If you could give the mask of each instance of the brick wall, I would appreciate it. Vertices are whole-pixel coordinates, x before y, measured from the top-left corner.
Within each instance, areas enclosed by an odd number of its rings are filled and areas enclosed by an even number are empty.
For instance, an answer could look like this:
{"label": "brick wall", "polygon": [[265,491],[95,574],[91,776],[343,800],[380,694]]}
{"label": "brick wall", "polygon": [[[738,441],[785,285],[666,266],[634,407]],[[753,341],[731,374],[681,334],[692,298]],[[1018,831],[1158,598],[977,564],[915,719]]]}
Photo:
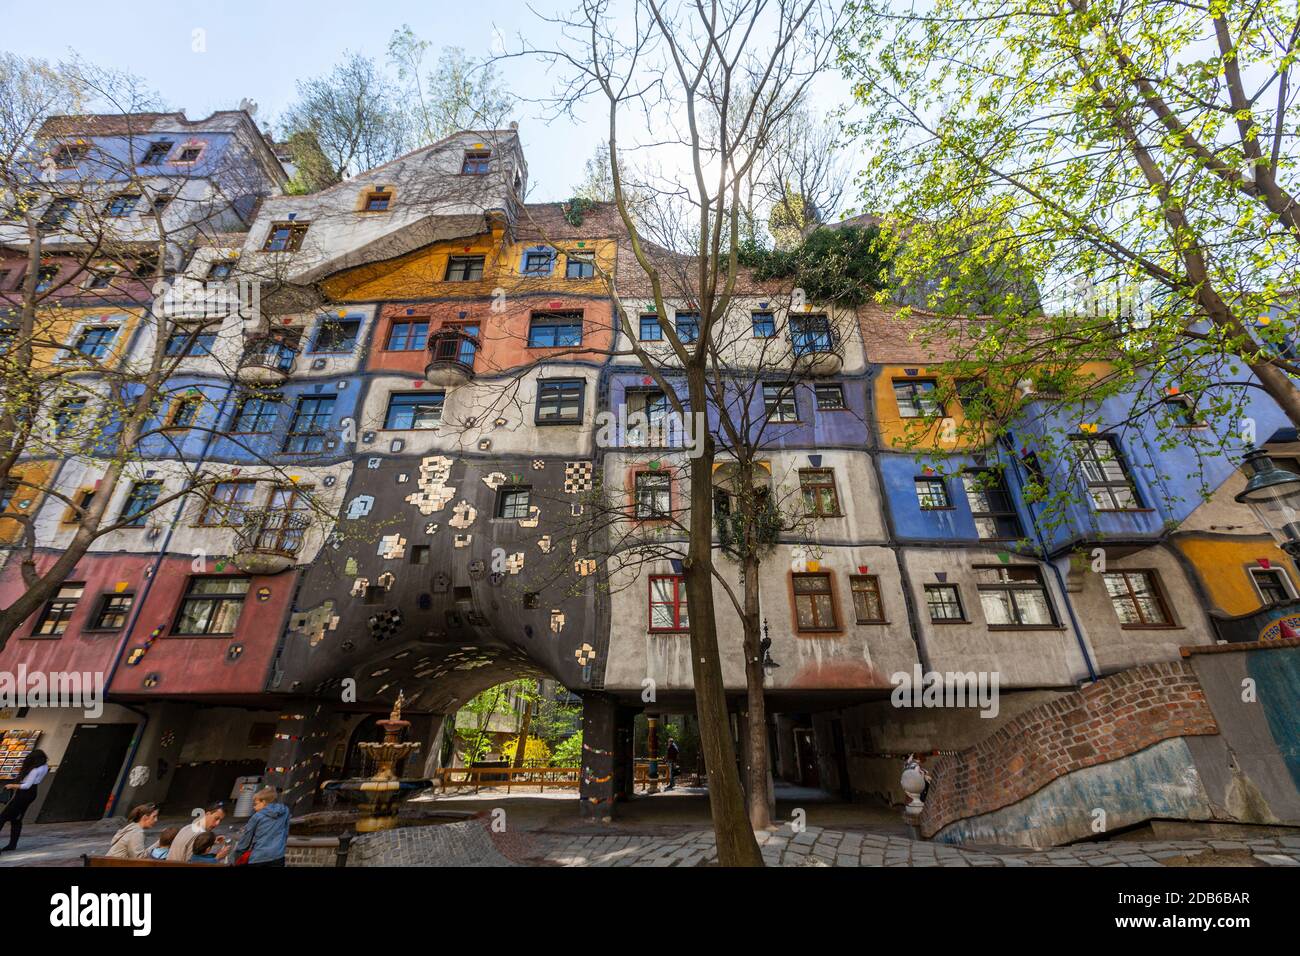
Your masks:
{"label": "brick wall", "polygon": [[921,820],[921,833],[928,838],[953,821],[984,814],[1015,803],[1069,772],[1124,757],[1170,737],[1217,734],[1218,728],[1203,691],[1187,661],[1142,665],[1103,679],[1077,692],[1024,712],[972,748],[939,758],[926,765],[934,778]]}

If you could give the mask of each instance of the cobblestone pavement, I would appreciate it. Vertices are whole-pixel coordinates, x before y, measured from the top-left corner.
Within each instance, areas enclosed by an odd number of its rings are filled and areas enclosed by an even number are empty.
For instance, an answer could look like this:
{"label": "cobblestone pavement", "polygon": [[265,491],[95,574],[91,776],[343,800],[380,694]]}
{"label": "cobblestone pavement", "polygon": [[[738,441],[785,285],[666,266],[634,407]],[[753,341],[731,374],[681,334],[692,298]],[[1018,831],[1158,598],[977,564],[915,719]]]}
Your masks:
{"label": "cobblestone pavement", "polygon": [[[1182,865],[1207,852],[1235,857],[1238,865],[1300,866],[1300,835],[1246,840],[1173,840],[1140,842],[1112,841],[1039,851],[1017,848],[967,848],[914,840],[907,837],[822,828],[811,826],[796,834],[788,823],[778,830],[758,835],[763,857],[769,866],[947,866],[964,867],[1049,866],[1145,866]],[[547,864],[567,866],[693,866],[717,863],[712,833],[707,830],[694,830],[673,835],[608,835],[541,833],[533,835],[534,849]]]}

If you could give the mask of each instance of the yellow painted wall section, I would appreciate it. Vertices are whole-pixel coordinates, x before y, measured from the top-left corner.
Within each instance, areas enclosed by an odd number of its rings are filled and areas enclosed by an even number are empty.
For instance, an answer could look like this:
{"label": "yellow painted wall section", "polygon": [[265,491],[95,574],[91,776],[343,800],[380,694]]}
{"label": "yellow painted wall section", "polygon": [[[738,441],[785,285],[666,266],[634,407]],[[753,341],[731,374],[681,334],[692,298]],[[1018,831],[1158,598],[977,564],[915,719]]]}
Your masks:
{"label": "yellow painted wall section", "polygon": [[116,327],[117,331],[104,358],[99,360],[104,367],[113,368],[119,363],[126,352],[142,313],[142,309],[100,308],[59,308],[43,311],[37,316],[33,339],[33,366],[40,369],[67,365],[69,354],[63,346],[73,346],[84,328],[102,325]]}
{"label": "yellow painted wall section", "polygon": [[935,381],[940,392],[949,392],[952,386],[952,379],[924,366],[883,365],[874,385],[874,401],[883,447],[909,451],[937,450],[950,451],[982,447],[986,442],[980,435],[978,442],[965,424],[965,417],[959,401],[954,397],[944,403],[944,416],[937,418],[907,418],[901,414],[893,383]]}
{"label": "yellow painted wall section", "polygon": [[16,489],[8,505],[0,515],[0,545],[9,546],[17,544],[23,536],[24,526],[21,522],[3,515],[18,514],[34,517],[39,509],[43,496],[41,488],[47,487],[58,463],[53,461],[24,462],[11,470],[11,479],[27,483]]}
{"label": "yellow painted wall section", "polygon": [[[472,238],[434,244],[397,258],[352,269],[326,280],[323,287],[330,298],[340,302],[407,300],[442,297],[489,297],[498,289],[504,289],[506,294],[547,293],[587,295],[603,295],[606,287],[598,272],[610,272],[614,269],[616,246],[613,240],[565,240],[557,244],[553,270],[546,276],[531,276],[520,274],[525,250],[536,248],[540,243],[502,243],[502,235],[486,233]],[[485,257],[483,279],[479,281],[446,281],[449,259],[454,256],[481,256]],[[591,279],[565,279],[567,258],[570,253],[594,256],[598,274]]]}
{"label": "yellow painted wall section", "polygon": [[1173,542],[1192,564],[1211,603],[1224,612],[1233,616],[1254,612],[1263,606],[1248,569],[1262,567],[1260,559],[1267,560],[1272,568],[1284,570],[1300,594],[1300,576],[1294,563],[1270,538],[1261,538],[1256,541],[1220,540],[1210,537],[1188,537],[1177,537]]}

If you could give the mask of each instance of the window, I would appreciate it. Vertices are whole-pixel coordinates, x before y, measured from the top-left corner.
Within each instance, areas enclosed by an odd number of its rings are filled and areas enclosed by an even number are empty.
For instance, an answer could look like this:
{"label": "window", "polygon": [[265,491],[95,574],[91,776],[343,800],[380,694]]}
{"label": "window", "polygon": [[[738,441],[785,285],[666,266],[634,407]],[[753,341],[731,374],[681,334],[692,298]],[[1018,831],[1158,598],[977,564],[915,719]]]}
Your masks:
{"label": "window", "polygon": [[522,267],[522,274],[532,276],[545,276],[551,274],[554,255],[550,250],[530,250],[525,252]]}
{"label": "window", "polygon": [[120,194],[110,199],[105,209],[105,213],[110,217],[122,217],[129,216],[136,206],[141,198],[140,194]]}
{"label": "window", "polygon": [[444,391],[413,393],[395,393],[390,396],[386,414],[384,428],[391,430],[421,430],[434,428],[441,421],[445,395]]}
{"label": "window", "polygon": [[180,164],[196,163],[202,154],[203,150],[203,146],[187,146],[182,148],[178,156],[173,162]]}
{"label": "window", "polygon": [[300,249],[308,229],[309,223],[285,222],[277,222],[272,224],[262,251],[275,252],[292,252]]}
{"label": "window", "polygon": [[173,429],[184,429],[192,427],[196,421],[203,401],[200,396],[188,396],[174,401],[165,419],[163,427]]}
{"label": "window", "polygon": [[1118,449],[1111,438],[1076,437],[1071,439],[1072,449],[1079,462],[1093,507],[1099,510],[1130,510],[1139,508],[1139,502]]}
{"label": "window", "polygon": [[965,620],[959,589],[956,585],[938,584],[927,584],[924,588],[927,608],[932,622],[960,622]]}
{"label": "window", "polygon": [[846,409],[843,386],[839,384],[815,384],[814,391],[816,402],[816,408],[823,411],[828,410],[842,410]]}
{"label": "window", "polygon": [[130,594],[104,594],[101,599],[99,606],[92,620],[90,629],[102,631],[115,631],[124,628],[133,604],[134,596]]}
{"label": "window", "polygon": [[117,327],[107,326],[93,326],[82,330],[73,349],[81,355],[91,358],[103,358],[107,353],[117,331]]}
{"label": "window", "polygon": [[66,511],[63,519],[65,523],[74,524],[79,524],[84,514],[90,507],[95,497],[96,493],[94,489],[82,489],[76,496],[76,507],[69,507]]}
{"label": "window", "polygon": [[1284,572],[1279,569],[1249,568],[1249,573],[1265,606],[1284,604],[1293,600],[1292,590],[1289,585],[1289,581]]}
{"label": "window", "polygon": [[317,353],[350,353],[355,349],[361,328],[361,321],[357,319],[344,319],[324,318],[317,328],[311,351]]}
{"label": "window", "polygon": [[89,281],[86,288],[90,290],[99,290],[111,287],[116,274],[116,270],[109,268],[103,268],[92,271]]}
{"label": "window", "polygon": [[224,280],[229,278],[232,274],[236,264],[236,260],[219,260],[212,263],[209,268],[207,275],[208,280]]}
{"label": "window", "polygon": [[294,487],[275,487],[269,499],[266,514],[259,527],[255,545],[258,550],[291,555],[296,554],[301,546],[308,516],[302,513],[307,511],[310,504],[305,489]]}
{"label": "window", "polygon": [[693,343],[699,338],[699,325],[700,317],[698,313],[690,312],[677,312],[675,316],[675,331],[681,343]]}
{"label": "window", "polygon": [[420,351],[426,348],[429,324],[428,319],[412,320],[393,321],[390,326],[389,334],[385,348],[391,351]]}
{"label": "window", "polygon": [[1205,422],[1200,419],[1194,401],[1189,397],[1184,395],[1170,396],[1162,401],[1167,408],[1168,413],[1176,419],[1179,428],[1193,428],[1205,426]]}
{"label": "window", "polygon": [[212,489],[201,511],[198,523],[203,526],[238,526],[242,523],[244,511],[252,504],[256,489],[256,481],[228,481],[216,484]]}
{"label": "window", "polygon": [[841,513],[834,480],[834,472],[830,469],[801,469],[799,473],[800,482],[806,513],[820,517],[839,516]]}
{"label": "window", "polygon": [[977,587],[986,623],[994,627],[1021,627],[1056,626],[1057,620],[1039,570],[1029,566],[993,566],[989,567],[976,567]]}
{"label": "window", "polygon": [[527,519],[530,514],[530,488],[526,486],[503,486],[500,490],[497,504],[496,517],[506,519]]}
{"label": "window", "polygon": [[838,630],[831,580],[828,572],[796,573],[792,575],[795,604],[797,630],[801,632]]}
{"label": "window", "polygon": [[828,316],[822,314],[794,316],[790,319],[792,341],[795,355],[800,355],[829,352],[833,351],[834,343]]}
{"label": "window", "polygon": [[170,194],[164,193],[160,193],[155,195],[152,201],[152,210],[156,213],[160,213],[168,207],[174,197]]}
{"label": "window", "polygon": [[37,275],[37,281],[35,287],[35,291],[37,294],[46,292],[53,288],[57,276],[59,271],[58,267],[50,266],[39,268]]}
{"label": "window", "polygon": [[449,258],[446,276],[446,281],[477,281],[482,278],[485,260],[483,256],[453,256]]}
{"label": "window", "polygon": [[878,577],[874,575],[850,575],[850,582],[857,624],[885,623],[883,608]]}
{"label": "window", "polygon": [[72,432],[77,422],[87,405],[87,398],[72,398],[60,402],[53,417],[55,438],[65,438]]}
{"label": "window", "polygon": [[1020,521],[1006,486],[1003,474],[993,469],[973,469],[962,473],[962,479],[968,503],[974,519],[978,536],[984,540],[1012,540],[1020,538],[1024,533]]}
{"label": "window", "polygon": [[564,313],[533,313],[530,322],[527,346],[531,348],[546,347],[564,347],[580,345],[582,341],[583,323],[582,312],[566,312]]}
{"label": "window", "polygon": [[56,168],[67,169],[75,168],[87,155],[89,151],[89,146],[77,144],[79,145],[64,145],[57,147],[54,153],[54,161]]}
{"label": "window", "polygon": [[985,382],[974,377],[956,380],[955,389],[959,402],[968,413],[972,411],[987,411],[989,406]]}
{"label": "window", "polygon": [[266,394],[264,395],[245,395],[237,408],[231,428],[233,434],[267,434],[272,431],[278,418],[282,399],[279,394]]}
{"label": "window", "polygon": [[922,510],[946,510],[952,508],[945,480],[941,478],[923,477],[915,479],[916,493],[919,505]]}
{"label": "window", "polygon": [[483,175],[490,171],[491,151],[470,151],[465,153],[462,165],[462,174],[471,175]]}
{"label": "window", "polygon": [[763,389],[763,394],[765,410],[768,420],[776,422],[798,422],[797,402],[793,385],[783,384],[764,384]]}
{"label": "window", "polygon": [[363,210],[369,212],[379,212],[388,210],[391,202],[392,196],[391,192],[385,189],[374,189],[366,194],[363,205]]}
{"label": "window", "polygon": [[132,274],[135,278],[150,278],[156,275],[158,268],[158,261],[157,256],[152,254],[139,257],[136,259]]}
{"label": "window", "polygon": [[663,337],[660,323],[657,315],[652,314],[640,315],[639,324],[639,339],[642,341],[661,341]]}
{"label": "window", "polygon": [[539,380],[536,416],[536,422],[540,424],[553,423],[579,423],[582,418],[585,380]]}
{"label": "window", "polygon": [[651,575],[649,579],[649,630],[654,631],[686,631],[689,627],[686,584],[683,577],[679,575]]}
{"label": "window", "polygon": [[573,253],[566,253],[566,279],[588,279],[594,277],[594,256],[590,254]]}
{"label": "window", "polygon": [[230,635],[235,632],[250,582],[246,577],[218,577],[214,578],[192,578],[177,617],[173,633],[179,635]]}
{"label": "window", "polygon": [[53,200],[46,209],[40,222],[43,227],[52,228],[65,224],[72,216],[77,206],[76,200],[68,197],[60,197]]}
{"label": "window", "polygon": [[322,452],[325,448],[325,434],[332,421],[335,398],[331,397],[304,397],[299,399],[289,428],[283,451],[290,454],[312,454]]}
{"label": "window", "polygon": [[772,312],[753,312],[752,317],[752,333],[754,338],[770,338],[775,336],[775,318]]}
{"label": "window", "polygon": [[642,471],[636,473],[634,478],[635,498],[634,516],[638,520],[668,519],[671,513],[671,476],[665,471]]}
{"label": "window", "polygon": [[32,636],[54,637],[64,634],[70,620],[84,591],[84,583],[66,583],[57,590],[55,597],[45,605],[32,631]]}
{"label": "window", "polygon": [[893,387],[901,418],[931,417],[943,415],[943,409],[936,399],[936,384],[935,380],[917,379],[908,379],[902,380],[894,379]]}
{"label": "window", "polygon": [[1134,571],[1106,572],[1102,575],[1106,589],[1121,625],[1127,627],[1161,627],[1172,626],[1173,621],[1155,571]]}
{"label": "window", "polygon": [[159,497],[163,487],[161,481],[139,481],[132,485],[119,519],[128,527],[136,528],[145,526],[151,510]]}
{"label": "window", "polygon": [[165,355],[172,357],[182,356],[189,357],[210,355],[216,339],[216,333],[206,333],[174,332],[169,336],[165,346]]}
{"label": "window", "polygon": [[164,140],[150,143],[140,161],[140,165],[148,166],[161,164],[170,152],[173,146],[173,142]]}

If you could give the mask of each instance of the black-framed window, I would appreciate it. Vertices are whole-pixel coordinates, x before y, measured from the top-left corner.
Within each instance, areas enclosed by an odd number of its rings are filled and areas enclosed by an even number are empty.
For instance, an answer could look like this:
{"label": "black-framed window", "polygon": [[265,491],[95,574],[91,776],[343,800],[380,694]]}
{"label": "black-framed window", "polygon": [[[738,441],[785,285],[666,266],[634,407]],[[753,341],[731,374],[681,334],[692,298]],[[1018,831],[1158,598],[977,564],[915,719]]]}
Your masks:
{"label": "black-framed window", "polygon": [[192,577],[171,632],[176,635],[203,636],[231,635],[236,631],[251,580],[245,577]]}
{"label": "black-framed window", "polygon": [[885,618],[878,576],[855,574],[850,576],[850,583],[857,624],[885,623]]}
{"label": "black-framed window", "polygon": [[77,200],[67,197],[57,197],[47,207],[40,221],[41,226],[49,228],[60,226],[67,222],[73,215],[78,205]]}
{"label": "black-framed window", "polygon": [[1248,570],[1265,606],[1277,605],[1287,603],[1293,599],[1292,592],[1285,574],[1281,569],[1273,568],[1249,568]]}
{"label": "black-framed window", "polygon": [[689,620],[686,583],[681,575],[650,575],[649,580],[649,631],[686,631],[689,627]]}
{"label": "black-framed window", "polygon": [[321,320],[317,327],[310,351],[314,353],[349,353],[355,350],[362,323],[360,319],[326,317]]}
{"label": "black-framed window", "polygon": [[165,347],[165,354],[169,357],[197,357],[211,355],[216,341],[216,333],[194,333],[183,331],[179,331],[169,334]]}
{"label": "black-framed window", "polygon": [[325,448],[325,436],[332,423],[335,401],[334,396],[305,396],[299,398],[289,428],[283,450],[291,454],[305,454],[322,452]]}
{"label": "black-framed window", "polygon": [[1053,605],[1039,569],[1028,566],[976,566],[977,589],[986,623],[996,627],[1052,627],[1058,623]]}
{"label": "black-framed window", "polygon": [[595,273],[594,254],[566,253],[566,279],[586,279],[594,277]]}
{"label": "black-framed window", "polygon": [[1170,410],[1170,414],[1177,420],[1178,428],[1194,428],[1203,427],[1206,423],[1199,414],[1194,401],[1189,396],[1180,394],[1165,398],[1162,403]]}
{"label": "black-framed window", "polygon": [[175,143],[169,140],[160,140],[149,144],[138,165],[147,166],[160,165],[170,153]]}
{"label": "black-framed window", "polygon": [[660,470],[638,471],[634,477],[634,486],[635,502],[634,515],[637,520],[651,520],[668,518],[671,513],[671,477],[669,473]]}
{"label": "black-framed window", "polygon": [[924,590],[927,609],[932,622],[965,621],[965,615],[958,586],[951,584],[925,584]]}
{"label": "black-framed window", "polygon": [[792,573],[792,586],[794,595],[796,615],[796,629],[801,632],[833,631],[839,628],[830,573],[824,572]]}
{"label": "black-framed window", "polygon": [[582,419],[586,381],[582,379],[553,379],[551,380],[539,380],[535,420],[538,424],[565,423],[580,423]]}
{"label": "black-framed window", "polygon": [[517,520],[526,519],[530,516],[531,487],[527,486],[503,486],[499,489],[496,512],[496,518]]}
{"label": "black-framed window", "polygon": [[390,395],[383,428],[390,430],[424,430],[433,428],[441,422],[445,396],[443,391],[408,393],[394,393]]}
{"label": "black-framed window", "polygon": [[283,399],[279,393],[245,394],[237,407],[231,426],[232,434],[268,434],[272,432],[279,417]]}
{"label": "black-framed window", "polygon": [[548,250],[529,250],[524,253],[521,269],[522,274],[528,276],[547,276],[551,274],[555,257],[554,251]]}
{"label": "black-framed window", "polygon": [[49,266],[40,268],[37,273],[37,282],[35,288],[35,293],[41,293],[46,292],[53,288],[56,279],[59,273],[59,267]]}
{"label": "black-framed window", "polygon": [[1104,584],[1120,623],[1125,627],[1170,627],[1174,622],[1157,573],[1151,570],[1124,570],[1106,572],[1102,574]]}
{"label": "black-framed window", "polygon": [[787,423],[799,421],[795,389],[792,384],[763,384],[763,396],[766,415],[769,421]]}
{"label": "black-framed window", "polygon": [[53,417],[54,433],[55,438],[64,438],[71,434],[87,407],[88,399],[84,398],[68,398],[59,403]]}
{"label": "black-framed window", "polygon": [[204,151],[202,146],[187,146],[182,148],[178,156],[174,162],[179,163],[196,163]]}
{"label": "black-framed window", "polygon": [[92,326],[82,330],[74,346],[74,350],[81,355],[91,358],[102,358],[106,356],[118,330],[117,326]]}
{"label": "black-framed window", "polygon": [[62,169],[69,169],[74,168],[85,159],[89,152],[89,147],[82,144],[59,145],[54,152],[54,162],[56,167]]}
{"label": "black-framed window", "polygon": [[144,527],[147,522],[149,509],[153,508],[162,491],[163,482],[155,480],[134,482],[131,487],[119,519],[128,527]]}
{"label": "black-framed window", "polygon": [[64,634],[80,600],[84,592],[85,584],[81,582],[68,582],[60,586],[54,597],[46,603],[37,620],[32,632],[33,637],[56,637]]}
{"label": "black-framed window", "polygon": [[700,331],[700,315],[696,312],[677,312],[674,317],[674,325],[677,336],[682,343],[693,343],[698,339]]}
{"label": "black-framed window", "polygon": [[663,337],[662,328],[659,321],[659,317],[655,314],[644,314],[639,317],[639,341],[661,341]]}
{"label": "black-framed window", "polygon": [[962,378],[955,381],[955,389],[958,400],[962,407],[968,412],[975,410],[988,411],[988,399],[986,383],[980,378]]}
{"label": "black-framed window", "polygon": [[429,327],[429,321],[425,319],[404,319],[391,321],[388,337],[385,349],[391,351],[420,351],[426,347]]}
{"label": "black-framed window", "polygon": [[1079,464],[1092,506],[1098,510],[1134,510],[1142,507],[1118,446],[1111,436],[1096,437],[1076,436],[1070,439],[1071,448]]}
{"label": "black-framed window", "polygon": [[230,259],[216,260],[210,264],[207,276],[208,280],[222,280],[227,279],[233,274],[237,261]]}
{"label": "black-framed window", "polygon": [[1005,481],[1003,473],[994,469],[970,469],[963,472],[962,479],[967,500],[973,516],[978,536],[984,540],[1014,540],[1023,536],[1023,529]]}
{"label": "black-framed window", "polygon": [[450,256],[448,262],[446,281],[477,281],[482,279],[485,261],[485,256]]}
{"label": "black-framed window", "polygon": [[775,336],[776,332],[775,317],[773,312],[761,311],[752,313],[752,334],[754,338],[771,338]]}
{"label": "black-framed window", "polygon": [[922,510],[944,510],[951,509],[952,505],[945,479],[927,476],[914,479],[918,504]]}
{"label": "black-framed window", "polygon": [[828,316],[824,314],[807,314],[790,317],[791,338],[795,355],[815,354],[834,351],[834,340]]}
{"label": "black-framed window", "polygon": [[583,314],[579,312],[540,312],[531,314],[527,344],[529,348],[569,347],[581,345],[583,333]]}
{"label": "black-framed window", "polygon": [[814,391],[816,403],[816,407],[819,411],[834,410],[845,410],[846,406],[843,385],[838,383],[819,383],[814,385]]}
{"label": "black-framed window", "polygon": [[7,478],[0,487],[0,513],[8,512],[19,492],[23,486],[20,480],[16,478]]}
{"label": "black-framed window", "polygon": [[818,469],[800,469],[799,474],[800,485],[806,514],[819,517],[836,517],[842,514],[838,497],[833,469],[820,468]]}
{"label": "black-framed window", "polygon": [[203,526],[239,526],[242,522],[244,513],[253,503],[256,490],[256,482],[247,480],[219,482],[210,491],[200,513],[198,523]]}
{"label": "black-framed window", "polygon": [[486,150],[466,151],[463,159],[461,173],[467,175],[484,175],[490,171],[491,159],[491,152]]}
{"label": "black-framed window", "polygon": [[945,413],[937,397],[937,384],[934,379],[893,379],[892,385],[899,410],[900,417],[907,418],[938,417]]}
{"label": "black-framed window", "polygon": [[103,594],[92,619],[90,629],[100,631],[116,631],[124,628],[134,602],[134,594],[127,592],[121,593]]}
{"label": "black-framed window", "polygon": [[172,405],[163,423],[163,428],[174,429],[186,429],[191,427],[196,423],[203,404],[203,398],[199,396],[186,396],[176,400]]}
{"label": "black-framed window", "polygon": [[168,193],[156,193],[151,201],[152,209],[156,213],[160,213],[168,207],[174,198],[174,196]]}
{"label": "black-framed window", "polygon": [[142,196],[137,193],[124,193],[111,197],[105,207],[105,215],[116,218],[129,216],[135,209]]}
{"label": "black-framed window", "polygon": [[278,222],[272,224],[263,247],[263,251],[272,252],[291,252],[300,250],[310,223],[296,222]]}

